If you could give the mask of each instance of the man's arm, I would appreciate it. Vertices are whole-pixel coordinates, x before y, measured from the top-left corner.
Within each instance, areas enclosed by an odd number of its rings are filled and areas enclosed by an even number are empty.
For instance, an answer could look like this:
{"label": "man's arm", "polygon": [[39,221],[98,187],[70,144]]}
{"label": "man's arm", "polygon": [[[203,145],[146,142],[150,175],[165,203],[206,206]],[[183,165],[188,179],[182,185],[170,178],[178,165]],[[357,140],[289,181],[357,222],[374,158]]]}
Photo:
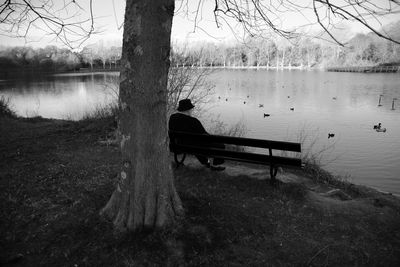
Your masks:
{"label": "man's arm", "polygon": [[208,133],[205,129],[201,123],[197,118],[193,118],[193,130],[195,133],[204,134],[208,134]]}

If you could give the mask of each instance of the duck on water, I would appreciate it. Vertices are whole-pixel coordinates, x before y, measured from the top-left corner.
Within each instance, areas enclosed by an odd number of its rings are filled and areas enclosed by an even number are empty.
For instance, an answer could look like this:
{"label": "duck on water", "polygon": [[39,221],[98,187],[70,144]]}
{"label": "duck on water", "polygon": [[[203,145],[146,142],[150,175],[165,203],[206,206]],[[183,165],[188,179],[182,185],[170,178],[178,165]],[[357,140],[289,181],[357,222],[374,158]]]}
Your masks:
{"label": "duck on water", "polygon": [[374,129],[378,132],[386,132],[386,128],[382,128],[381,125],[381,123],[377,123],[379,124],[373,126],[373,130]]}

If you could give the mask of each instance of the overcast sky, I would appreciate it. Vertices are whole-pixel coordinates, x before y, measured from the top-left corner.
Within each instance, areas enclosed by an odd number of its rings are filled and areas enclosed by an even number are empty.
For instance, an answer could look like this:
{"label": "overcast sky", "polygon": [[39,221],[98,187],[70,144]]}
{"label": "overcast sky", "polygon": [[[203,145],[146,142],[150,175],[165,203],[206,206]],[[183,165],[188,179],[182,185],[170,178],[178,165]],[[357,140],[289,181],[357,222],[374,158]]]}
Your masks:
{"label": "overcast sky", "polygon": [[[199,27],[195,29],[195,25],[194,21],[195,14],[182,12],[186,9],[181,6],[179,1],[176,1],[176,5],[172,33],[172,39],[181,42],[190,42],[202,40],[218,42],[221,42],[235,39],[232,30],[238,30],[239,28],[234,22],[230,22],[230,26],[224,25],[218,29],[213,14],[214,5],[214,0],[206,0],[202,2],[202,10],[197,17],[199,21]],[[85,44],[95,43],[99,40],[103,40],[105,44],[114,45],[120,45],[123,31],[122,27],[124,16],[125,0],[93,0],[94,4],[94,8],[95,24],[97,29],[101,29],[102,32],[92,37]],[[42,39],[41,41],[37,41],[26,43],[26,40],[22,38],[11,38],[0,35],[0,44],[13,46],[18,45],[27,45],[35,47],[43,47],[50,44],[62,46],[61,42],[48,41],[52,39],[42,37],[42,33],[32,30],[28,41]],[[279,15],[279,24],[288,29],[296,28],[297,26],[316,22],[316,17],[310,12],[306,11],[301,14],[298,12],[286,12]],[[348,23],[346,26],[348,32],[367,32],[368,30],[355,23]],[[399,14],[394,14],[381,20],[385,24],[400,19]],[[299,3],[309,3],[309,0],[299,0]],[[240,38],[243,35],[239,32],[235,36]],[[196,4],[199,2],[190,0],[190,4]],[[197,8],[189,7],[190,11],[194,11]],[[373,25],[379,28],[379,24]],[[187,14],[191,18],[189,20]]]}

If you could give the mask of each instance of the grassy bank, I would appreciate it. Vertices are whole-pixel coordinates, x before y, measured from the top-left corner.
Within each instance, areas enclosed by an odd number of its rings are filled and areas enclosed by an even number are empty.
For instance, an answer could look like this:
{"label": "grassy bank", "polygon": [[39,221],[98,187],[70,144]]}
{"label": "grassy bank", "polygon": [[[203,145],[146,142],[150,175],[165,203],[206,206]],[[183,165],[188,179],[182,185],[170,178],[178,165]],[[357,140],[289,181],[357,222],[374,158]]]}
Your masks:
{"label": "grassy bank", "polygon": [[[113,130],[113,121],[109,119],[89,120],[77,122],[40,119],[18,119],[3,116],[0,120],[0,182],[0,233],[1,265],[10,266],[279,266],[283,265],[326,266],[348,266],[361,265],[400,266],[400,204],[398,198],[353,186],[343,186],[320,178],[312,180],[317,173],[285,170],[277,176],[282,182],[276,187],[272,187],[263,178],[268,177],[268,171],[263,167],[228,163],[226,172],[213,172],[203,169],[193,161],[189,161],[186,167],[175,170],[175,183],[185,209],[185,218],[174,228],[156,232],[124,235],[115,234],[110,223],[99,217],[98,213],[108,200],[113,190],[120,160],[118,147],[104,145],[104,141]],[[343,191],[347,197],[328,193],[335,189]],[[359,188],[361,193],[353,188]]]}

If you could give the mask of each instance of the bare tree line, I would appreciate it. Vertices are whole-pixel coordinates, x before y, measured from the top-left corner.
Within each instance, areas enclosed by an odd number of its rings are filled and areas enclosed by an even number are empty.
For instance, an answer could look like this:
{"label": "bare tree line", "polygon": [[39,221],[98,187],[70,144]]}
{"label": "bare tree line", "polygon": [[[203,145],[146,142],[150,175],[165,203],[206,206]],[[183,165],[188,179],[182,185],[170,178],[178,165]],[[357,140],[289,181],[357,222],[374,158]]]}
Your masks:
{"label": "bare tree line", "polygon": [[333,66],[375,65],[385,63],[396,63],[400,62],[400,45],[396,44],[392,42],[376,38],[370,34],[358,34],[351,39],[345,47],[336,44],[324,43],[306,38],[300,38],[296,43],[291,43],[284,39],[249,38],[245,43],[233,45],[206,43],[199,43],[189,48],[183,45],[179,47],[172,46],[172,67],[252,67],[259,68],[263,67],[268,68],[309,68],[316,67],[321,68]]}
{"label": "bare tree line", "polygon": [[[248,38],[245,43],[238,43],[234,45],[221,44],[206,42],[200,42],[189,46],[175,43],[172,45],[170,58],[172,67],[211,67],[234,68],[300,68],[304,69],[313,68],[322,68],[336,66],[359,66],[383,64],[400,64],[400,45],[377,37],[372,34],[360,34],[349,40],[346,46],[313,40],[306,37],[299,38],[293,43],[281,38]],[[100,42],[83,47],[80,52],[74,52],[68,49],[51,46],[35,49],[28,47],[15,47],[3,49],[0,53],[0,64],[3,70],[31,68],[38,70],[56,72],[78,70],[82,68],[101,70],[119,70],[120,64],[122,47],[109,46]],[[400,21],[391,28],[400,28]]]}
{"label": "bare tree line", "polygon": [[102,44],[93,44],[84,47],[80,52],[75,52],[67,48],[61,48],[54,46],[47,46],[43,48],[21,47],[9,47],[0,49],[0,61],[1,71],[15,71],[32,70],[36,72],[56,72],[75,71],[84,68],[92,70],[97,69],[107,70],[111,69],[115,70],[119,67],[119,63],[121,58],[121,53],[122,47],[110,46],[109,47]]}

